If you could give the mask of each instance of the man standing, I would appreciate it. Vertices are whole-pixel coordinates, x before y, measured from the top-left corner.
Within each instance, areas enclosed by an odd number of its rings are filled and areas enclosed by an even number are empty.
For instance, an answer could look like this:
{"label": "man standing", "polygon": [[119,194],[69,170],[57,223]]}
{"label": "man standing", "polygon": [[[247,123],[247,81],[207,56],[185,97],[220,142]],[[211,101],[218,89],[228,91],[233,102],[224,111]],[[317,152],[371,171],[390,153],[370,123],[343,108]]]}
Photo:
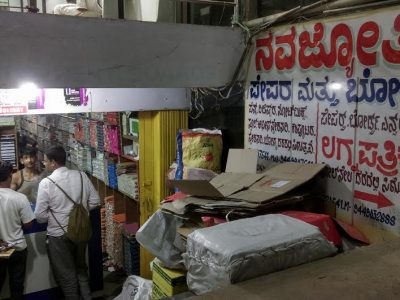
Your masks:
{"label": "man standing", "polygon": [[0,240],[9,243],[13,243],[16,251],[7,259],[0,259],[0,292],[4,284],[8,270],[11,299],[22,299],[23,295],[27,256],[27,244],[23,233],[23,229],[30,229],[34,216],[28,200],[26,196],[11,189],[10,188],[13,167],[8,163],[0,161]]}
{"label": "man standing", "polygon": [[100,200],[97,192],[85,173],[69,169],[65,166],[66,160],[66,151],[61,147],[52,147],[45,153],[43,162],[46,169],[52,174],[41,181],[39,185],[35,214],[38,222],[48,222],[47,231],[47,249],[50,262],[55,278],[57,282],[63,291],[65,299],[91,299],[87,270],[87,266],[85,260],[86,254],[87,242],[74,243],[67,237],[69,217],[75,203],[82,203],[87,210],[92,210],[100,205]]}
{"label": "man standing", "polygon": [[37,158],[36,157],[36,151],[32,148],[25,148],[22,152],[22,156],[20,157],[20,161],[25,167],[18,172],[14,173],[12,177],[11,188],[17,191],[26,195],[33,206],[36,202],[37,190],[41,177],[36,165]]}

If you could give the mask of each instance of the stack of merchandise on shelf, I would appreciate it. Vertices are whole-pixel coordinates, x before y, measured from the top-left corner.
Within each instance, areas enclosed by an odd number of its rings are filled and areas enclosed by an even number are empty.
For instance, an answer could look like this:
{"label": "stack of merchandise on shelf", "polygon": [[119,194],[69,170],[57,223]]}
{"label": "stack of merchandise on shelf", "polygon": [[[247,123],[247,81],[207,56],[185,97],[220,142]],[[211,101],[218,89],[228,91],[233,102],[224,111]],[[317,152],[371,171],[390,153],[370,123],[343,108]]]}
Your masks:
{"label": "stack of merchandise on shelf", "polygon": [[89,121],[89,136],[90,146],[93,148],[97,149],[98,144],[97,139],[97,123],[98,122],[90,120],[92,121]]}
{"label": "stack of merchandise on shelf", "polygon": [[45,149],[44,140],[45,139],[37,137],[36,141],[37,143],[37,148],[42,151],[46,150]]}
{"label": "stack of merchandise on shelf", "polygon": [[47,123],[48,123],[47,119],[47,115],[37,115],[36,118],[37,125],[38,124],[42,126],[48,126]]}
{"label": "stack of merchandise on shelf", "polygon": [[114,208],[114,198],[113,196],[109,196],[104,199],[105,203],[105,223],[106,227],[105,236],[105,249],[106,251],[109,255],[114,252],[114,224],[113,220]]}
{"label": "stack of merchandise on shelf", "polygon": [[140,253],[139,244],[136,239],[136,233],[138,229],[138,223],[132,223],[130,224],[124,224],[123,237],[124,261],[124,269],[128,275],[140,275]]}
{"label": "stack of merchandise on shelf", "polygon": [[95,120],[102,121],[104,120],[104,114],[101,112],[91,112],[90,114],[90,118]]}
{"label": "stack of merchandise on shelf", "polygon": [[139,135],[139,120],[137,118],[133,118],[131,117],[127,120],[129,120],[129,133],[131,136],[138,137]]}
{"label": "stack of merchandise on shelf", "polygon": [[90,147],[89,147],[85,145],[83,148],[83,165],[82,165],[84,170],[90,173],[92,173],[92,162],[91,151]]}
{"label": "stack of merchandise on shelf", "polygon": [[96,131],[97,149],[99,151],[104,151],[104,138],[105,140],[104,127],[105,127],[102,123],[98,122],[96,125]]}
{"label": "stack of merchandise on shelf", "polygon": [[120,145],[119,128],[118,126],[110,125],[106,125],[108,126],[104,126],[104,147],[105,151],[118,155],[120,154]]}
{"label": "stack of merchandise on shelf", "polygon": [[16,152],[15,139],[15,135],[3,135],[1,136],[0,137],[0,158],[2,161],[6,161],[10,163],[14,166],[16,166]]}
{"label": "stack of merchandise on shelf", "polygon": [[106,225],[106,209],[107,208],[103,207],[100,209],[101,225],[101,231],[102,249],[102,253],[106,253]]}
{"label": "stack of merchandise on shelf", "polygon": [[82,148],[77,142],[70,150],[70,159],[71,163],[77,166],[82,163],[82,157],[81,152],[82,152],[81,148]]}
{"label": "stack of merchandise on shelf", "polygon": [[80,142],[84,142],[85,138],[84,131],[84,119],[79,119],[79,120],[75,125],[74,132],[74,136],[76,140]]}
{"label": "stack of merchandise on shelf", "polygon": [[155,300],[173,296],[181,293],[187,291],[188,288],[186,282],[186,271],[180,270],[171,269],[163,267],[161,262],[156,258],[153,262],[153,277],[152,275],[153,284],[152,299]]}
{"label": "stack of merchandise on shelf", "polygon": [[114,214],[112,218],[113,220],[114,234],[113,241],[114,245],[113,248],[113,252],[108,253],[110,256],[113,262],[115,267],[119,269],[123,268],[124,262],[123,241],[123,226],[126,221],[126,216],[123,212],[122,214]]}
{"label": "stack of merchandise on shelf", "polygon": [[123,267],[124,260],[123,253],[123,239],[122,241],[123,226],[126,220],[126,216],[124,213],[120,214],[115,214],[115,200],[113,196],[105,197],[105,224],[106,228],[105,233],[105,249],[110,259],[109,263],[115,268],[119,269]]}
{"label": "stack of merchandise on shelf", "polygon": [[118,189],[118,182],[116,170],[117,170],[117,165],[112,161],[108,161],[108,184],[110,188],[114,189]]}
{"label": "stack of merchandise on shelf", "polygon": [[97,178],[104,182],[108,182],[108,178],[107,165],[108,163],[104,156],[104,154],[105,153],[96,151],[96,157],[92,159],[92,165],[93,171],[92,175]]}
{"label": "stack of merchandise on shelf", "polygon": [[55,126],[60,129],[67,132],[72,133],[74,132],[74,126],[75,122],[74,119],[64,118],[66,117],[61,117],[57,119],[56,122]]}
{"label": "stack of merchandise on shelf", "polygon": [[67,145],[69,149],[73,148],[76,143],[76,141],[73,135],[71,134],[70,133],[68,140]]}
{"label": "stack of merchandise on shelf", "polygon": [[16,125],[15,122],[15,120],[13,116],[4,116],[0,117],[0,126],[12,126]]}
{"label": "stack of merchandise on shelf", "polygon": [[89,145],[90,145],[90,120],[88,119],[83,119],[82,122],[83,136],[83,140],[80,141],[86,144]]}
{"label": "stack of merchandise on shelf", "polygon": [[130,197],[137,200],[139,195],[138,176],[136,172],[136,163],[132,162],[124,162],[126,163],[122,163],[118,164],[117,170],[118,180],[118,189]]}
{"label": "stack of merchandise on shelf", "polygon": [[119,123],[119,116],[118,112],[109,112],[105,114],[104,119],[108,124],[113,125],[118,125]]}
{"label": "stack of merchandise on shelf", "polygon": [[64,131],[56,131],[56,140],[59,142],[63,145],[67,145],[69,144],[70,134],[68,132]]}
{"label": "stack of merchandise on shelf", "polygon": [[91,152],[89,147],[85,146],[81,146],[81,145],[77,143],[76,142],[70,150],[70,157],[71,163],[78,167],[78,168],[91,173],[92,171],[92,167]]}

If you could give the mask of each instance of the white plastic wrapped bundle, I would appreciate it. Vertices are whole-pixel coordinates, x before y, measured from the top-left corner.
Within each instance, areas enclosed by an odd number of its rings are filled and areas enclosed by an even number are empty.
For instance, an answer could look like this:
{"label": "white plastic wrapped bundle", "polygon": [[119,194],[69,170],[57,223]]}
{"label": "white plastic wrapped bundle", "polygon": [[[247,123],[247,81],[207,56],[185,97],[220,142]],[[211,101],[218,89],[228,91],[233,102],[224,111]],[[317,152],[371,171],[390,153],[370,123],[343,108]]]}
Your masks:
{"label": "white plastic wrapped bundle", "polygon": [[229,284],[243,281],[252,278],[332,255],[338,250],[331,243],[327,241],[317,227],[287,216],[277,214],[273,215],[267,215],[244,219],[222,224],[207,228],[196,230],[187,237],[187,251],[184,255],[184,260],[187,271],[187,282],[190,290],[197,294],[201,294]]}
{"label": "white plastic wrapped bundle", "polygon": [[157,210],[139,229],[136,235],[137,241],[146,249],[160,260],[165,267],[174,269],[182,267],[182,261],[181,250],[177,247],[180,237],[175,230],[183,225],[182,220],[173,215],[165,213],[159,210]]}
{"label": "white plastic wrapped bundle", "polygon": [[137,174],[123,174],[117,177],[118,185],[118,189],[122,192],[126,194],[130,197],[134,199],[138,199],[139,194],[139,190]]}

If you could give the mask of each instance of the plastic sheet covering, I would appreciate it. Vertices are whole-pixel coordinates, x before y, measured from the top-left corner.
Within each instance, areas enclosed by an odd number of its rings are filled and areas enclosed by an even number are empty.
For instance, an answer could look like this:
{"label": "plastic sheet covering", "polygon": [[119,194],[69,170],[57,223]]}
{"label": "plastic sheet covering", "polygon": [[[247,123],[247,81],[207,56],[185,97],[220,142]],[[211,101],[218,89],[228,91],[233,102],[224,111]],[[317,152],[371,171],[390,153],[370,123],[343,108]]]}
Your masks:
{"label": "plastic sheet covering", "polygon": [[331,243],[327,241],[317,227],[287,216],[276,214],[243,219],[197,230],[189,235],[187,241],[187,252],[183,255],[185,264],[188,271],[187,276],[188,288],[197,294],[201,294],[229,284],[239,282],[293,266],[308,262],[334,254],[338,250]]}
{"label": "plastic sheet covering", "polygon": [[138,276],[132,275],[127,278],[123,285],[122,292],[113,300],[151,300],[152,288],[152,281],[144,279]]}
{"label": "plastic sheet covering", "polygon": [[181,238],[176,231],[177,228],[182,226],[182,220],[170,214],[164,213],[158,210],[142,225],[136,234],[136,238],[139,243],[161,261],[165,267],[174,269],[183,267],[182,252],[176,245],[178,245]]}

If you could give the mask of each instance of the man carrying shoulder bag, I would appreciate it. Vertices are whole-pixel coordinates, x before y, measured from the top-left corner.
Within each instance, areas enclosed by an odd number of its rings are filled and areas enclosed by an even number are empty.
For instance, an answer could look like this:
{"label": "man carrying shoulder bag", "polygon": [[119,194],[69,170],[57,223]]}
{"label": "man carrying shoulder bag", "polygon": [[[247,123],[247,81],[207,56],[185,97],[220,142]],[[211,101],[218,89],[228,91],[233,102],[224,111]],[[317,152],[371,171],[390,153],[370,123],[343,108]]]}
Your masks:
{"label": "man carrying shoulder bag", "polygon": [[91,299],[86,261],[86,252],[87,244],[91,234],[89,211],[100,206],[100,200],[97,192],[85,173],[69,169],[65,166],[66,160],[66,153],[63,148],[57,146],[49,149],[45,154],[43,163],[47,171],[52,172],[50,176],[42,180],[39,185],[36,207],[34,213],[38,222],[47,222],[47,249],[50,262],[55,278],[62,290],[66,299]]}

